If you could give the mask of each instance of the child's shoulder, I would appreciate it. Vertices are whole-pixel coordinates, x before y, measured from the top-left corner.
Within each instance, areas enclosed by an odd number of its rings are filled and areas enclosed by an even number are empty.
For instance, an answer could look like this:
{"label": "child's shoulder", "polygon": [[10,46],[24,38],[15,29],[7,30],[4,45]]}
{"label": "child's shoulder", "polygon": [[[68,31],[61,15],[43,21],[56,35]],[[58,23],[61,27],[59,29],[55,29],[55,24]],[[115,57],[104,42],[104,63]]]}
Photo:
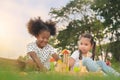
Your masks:
{"label": "child's shoulder", "polygon": [[79,53],[79,50],[76,50],[72,53]]}
{"label": "child's shoulder", "polygon": [[79,53],[80,55],[79,50],[75,50],[72,54],[73,55],[79,55]]}

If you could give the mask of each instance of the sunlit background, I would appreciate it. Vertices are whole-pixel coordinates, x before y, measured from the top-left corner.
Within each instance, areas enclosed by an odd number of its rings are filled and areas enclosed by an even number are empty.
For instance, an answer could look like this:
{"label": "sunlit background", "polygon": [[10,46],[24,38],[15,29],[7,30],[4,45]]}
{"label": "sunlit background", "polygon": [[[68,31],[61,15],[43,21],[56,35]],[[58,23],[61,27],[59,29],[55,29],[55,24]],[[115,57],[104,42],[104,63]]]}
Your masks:
{"label": "sunlit background", "polygon": [[34,40],[34,39],[35,38],[28,34],[26,26],[29,19],[32,18],[39,16],[41,16],[42,19],[45,20],[49,19],[51,17],[48,14],[50,10],[52,7],[57,8],[58,8],[65,5],[69,0],[0,0],[0,57],[10,58],[15,59],[26,54],[26,45],[30,42]]}

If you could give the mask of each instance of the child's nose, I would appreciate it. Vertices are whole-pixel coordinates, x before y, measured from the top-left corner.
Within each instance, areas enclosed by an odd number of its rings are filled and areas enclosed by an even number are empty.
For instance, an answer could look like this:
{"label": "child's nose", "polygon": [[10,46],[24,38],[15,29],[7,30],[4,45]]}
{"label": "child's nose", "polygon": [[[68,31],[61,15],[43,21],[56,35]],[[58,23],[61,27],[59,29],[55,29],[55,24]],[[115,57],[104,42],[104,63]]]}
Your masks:
{"label": "child's nose", "polygon": [[82,48],[83,49],[86,47],[83,45]]}

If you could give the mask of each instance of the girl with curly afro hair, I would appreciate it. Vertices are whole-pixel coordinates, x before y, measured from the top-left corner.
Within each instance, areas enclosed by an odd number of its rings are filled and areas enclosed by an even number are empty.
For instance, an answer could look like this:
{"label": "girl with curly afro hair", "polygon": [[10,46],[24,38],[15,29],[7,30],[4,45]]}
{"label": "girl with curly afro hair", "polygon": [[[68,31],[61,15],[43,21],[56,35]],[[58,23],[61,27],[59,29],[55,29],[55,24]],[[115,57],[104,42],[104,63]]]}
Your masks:
{"label": "girl with curly afro hair", "polygon": [[45,22],[43,20],[42,21],[40,17],[34,19],[30,19],[27,26],[28,30],[29,33],[36,38],[36,41],[28,44],[27,47],[27,54],[32,58],[33,62],[35,62],[40,71],[45,71],[50,69],[50,63],[49,61],[51,55],[56,61],[59,60],[59,57],[56,53],[55,47],[54,49],[49,43],[48,45],[48,43],[50,36],[54,36],[56,33],[55,22],[54,22],[50,20]]}

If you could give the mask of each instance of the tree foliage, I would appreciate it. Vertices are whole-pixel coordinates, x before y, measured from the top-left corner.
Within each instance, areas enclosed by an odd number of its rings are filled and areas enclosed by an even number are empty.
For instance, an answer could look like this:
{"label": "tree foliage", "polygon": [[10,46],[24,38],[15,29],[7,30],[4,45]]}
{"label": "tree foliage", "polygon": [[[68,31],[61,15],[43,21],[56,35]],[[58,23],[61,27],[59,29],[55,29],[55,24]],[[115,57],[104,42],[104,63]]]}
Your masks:
{"label": "tree foliage", "polygon": [[[76,47],[78,36],[83,33],[87,32],[92,33],[99,45],[100,47],[102,42],[104,38],[106,38],[110,37],[110,41],[119,41],[120,39],[120,5],[120,0],[86,0],[72,0],[65,6],[61,8],[52,8],[50,12],[51,17],[57,21],[59,23],[64,24],[65,22],[68,23],[68,24],[64,30],[59,32],[57,38],[59,42],[56,46],[59,47],[63,48],[67,48],[71,50],[74,50]],[[112,53],[114,54],[118,54],[120,57],[120,53]],[[102,50],[102,47],[99,48]],[[116,59],[118,59],[117,56]],[[110,45],[112,45],[111,43]]]}
{"label": "tree foliage", "polygon": [[81,16],[88,15],[84,12],[90,11],[89,8],[89,4],[92,2],[89,0],[72,0],[67,4],[65,5],[67,6],[60,8],[51,8],[50,13],[51,17],[57,20],[58,21],[70,21],[75,19],[76,18],[80,18]]}
{"label": "tree foliage", "polygon": [[115,40],[119,41],[120,39],[120,0],[103,0],[105,1],[98,0],[94,0],[94,5],[92,7],[93,10],[97,12],[97,15],[99,15],[105,19],[104,22],[105,27],[109,30],[106,30],[111,33],[112,37],[111,35],[111,40],[113,40],[117,41]]}
{"label": "tree foliage", "polygon": [[114,54],[112,55],[116,58],[115,59],[120,61],[120,41],[118,41],[110,43],[110,51]]}
{"label": "tree foliage", "polygon": [[58,42],[57,47],[65,48],[69,49],[73,51],[76,49],[77,42],[79,35],[86,32],[89,33],[93,34],[96,39],[96,40],[100,41],[102,40],[104,36],[103,32],[104,28],[103,24],[97,19],[93,12],[90,8],[90,6],[92,2],[89,0],[73,0],[69,2],[66,6],[61,8],[62,9],[58,9],[52,8],[50,13],[52,17],[53,18],[58,22],[62,22],[64,23],[65,21],[69,23],[68,24],[64,30],[60,31],[57,37],[58,41],[59,39],[59,44]]}
{"label": "tree foliage", "polygon": [[94,5],[93,3],[92,8],[95,12],[96,11],[97,14],[96,15],[102,16],[100,17],[104,19],[103,25],[104,23],[105,28],[106,30],[107,28],[106,33],[109,33],[111,35],[110,40],[110,41],[114,42],[112,41],[116,41],[114,43],[110,43],[110,47],[111,45],[110,49],[113,53],[114,56],[118,61],[120,57],[120,53],[119,48],[120,48],[118,43],[120,43],[119,40],[120,42],[120,0],[101,0],[103,1],[99,0],[94,0]]}

